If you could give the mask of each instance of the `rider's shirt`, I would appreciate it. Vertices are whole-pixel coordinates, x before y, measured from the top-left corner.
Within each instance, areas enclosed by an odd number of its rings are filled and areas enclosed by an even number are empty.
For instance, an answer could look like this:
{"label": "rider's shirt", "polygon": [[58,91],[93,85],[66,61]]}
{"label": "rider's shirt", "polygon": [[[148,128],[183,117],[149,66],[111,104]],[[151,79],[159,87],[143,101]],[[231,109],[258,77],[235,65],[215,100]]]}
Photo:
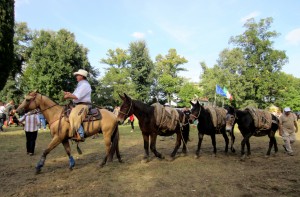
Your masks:
{"label": "rider's shirt", "polygon": [[81,80],[77,85],[77,86],[74,92],[73,91],[73,95],[74,95],[79,99],[73,99],[73,102],[76,103],[82,102],[91,103],[91,92],[92,90],[90,85],[87,80]]}

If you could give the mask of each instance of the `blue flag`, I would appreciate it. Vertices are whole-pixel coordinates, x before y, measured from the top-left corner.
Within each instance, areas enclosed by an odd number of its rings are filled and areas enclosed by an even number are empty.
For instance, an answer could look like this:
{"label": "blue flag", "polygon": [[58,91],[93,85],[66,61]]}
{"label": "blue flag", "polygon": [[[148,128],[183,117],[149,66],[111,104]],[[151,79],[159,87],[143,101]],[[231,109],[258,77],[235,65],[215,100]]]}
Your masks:
{"label": "blue flag", "polygon": [[226,94],[220,86],[216,85],[216,94],[218,94],[222,96],[226,97]]}

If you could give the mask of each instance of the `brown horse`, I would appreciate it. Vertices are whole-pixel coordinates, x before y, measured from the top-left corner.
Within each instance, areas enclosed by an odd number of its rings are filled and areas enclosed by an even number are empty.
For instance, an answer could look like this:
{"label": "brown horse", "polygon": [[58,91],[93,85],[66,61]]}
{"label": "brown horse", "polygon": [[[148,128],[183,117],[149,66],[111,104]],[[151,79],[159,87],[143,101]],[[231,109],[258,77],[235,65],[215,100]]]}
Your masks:
{"label": "brown horse", "polygon": [[[62,143],[64,147],[69,158],[70,170],[75,166],[75,162],[71,154],[71,151],[69,143],[69,138],[70,138],[68,134],[70,126],[69,122],[67,121],[67,117],[63,116],[66,107],[59,105],[47,97],[34,91],[25,96],[25,100],[21,103],[17,110],[24,109],[27,111],[35,109],[39,109],[46,119],[49,124],[50,130],[52,136],[52,140],[49,144],[47,148],[43,153],[36,167],[36,173],[39,173],[44,165],[47,155],[58,145]],[[100,109],[101,114],[102,118],[98,121],[94,121],[92,127],[89,127],[87,122],[83,123],[84,128],[86,137],[92,136],[97,133],[103,133],[104,140],[106,148],[106,154],[103,160],[100,164],[101,168],[106,163],[107,159],[112,160],[115,152],[120,163],[122,162],[121,157],[119,151],[119,137],[118,122],[114,114],[104,109]]]}
{"label": "brown horse", "polygon": [[173,160],[181,144],[181,140],[183,139],[183,147],[182,151],[185,155],[187,151],[186,148],[186,144],[188,140],[189,134],[189,130],[188,117],[184,115],[182,111],[177,110],[179,114],[179,119],[181,123],[177,123],[175,130],[170,130],[162,131],[156,124],[156,120],[154,114],[154,107],[141,102],[136,100],[133,100],[128,96],[125,93],[124,96],[119,95],[123,102],[120,109],[118,116],[119,122],[123,123],[126,118],[133,114],[136,116],[139,121],[139,125],[142,132],[143,137],[144,141],[144,146],[145,154],[143,159],[144,163],[149,161],[149,136],[150,138],[150,148],[157,158],[163,159],[165,157],[156,150],[156,143],[157,135],[164,136],[169,136],[176,133],[177,134],[177,138],[174,150],[171,154],[171,160]]}

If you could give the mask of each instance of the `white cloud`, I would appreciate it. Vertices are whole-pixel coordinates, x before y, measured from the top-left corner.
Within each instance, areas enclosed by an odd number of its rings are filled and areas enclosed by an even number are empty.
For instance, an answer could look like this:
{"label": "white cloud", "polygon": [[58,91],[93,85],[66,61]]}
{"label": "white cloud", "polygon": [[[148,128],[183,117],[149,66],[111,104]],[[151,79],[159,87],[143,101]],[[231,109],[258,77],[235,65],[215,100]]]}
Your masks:
{"label": "white cloud", "polygon": [[135,33],[131,34],[131,36],[137,39],[141,39],[145,38],[145,34],[141,32],[133,32]]}
{"label": "white cloud", "polygon": [[240,21],[243,23],[245,23],[248,19],[253,18],[254,18],[260,15],[261,14],[257,11],[255,11],[241,18]]}
{"label": "white cloud", "polygon": [[300,44],[300,28],[296,28],[298,29],[295,29],[291,31],[285,36],[285,40],[290,44],[292,45],[296,45],[296,46]]}

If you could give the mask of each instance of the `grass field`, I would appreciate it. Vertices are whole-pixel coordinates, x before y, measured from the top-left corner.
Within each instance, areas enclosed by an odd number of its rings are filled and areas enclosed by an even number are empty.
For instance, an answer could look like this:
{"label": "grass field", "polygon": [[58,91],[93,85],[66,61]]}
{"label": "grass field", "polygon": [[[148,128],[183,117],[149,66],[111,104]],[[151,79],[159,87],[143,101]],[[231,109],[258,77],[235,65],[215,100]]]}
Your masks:
{"label": "grass field", "polygon": [[[35,166],[51,138],[49,131],[39,131],[35,156],[26,155],[24,131],[19,128],[11,128],[0,134],[0,173],[0,196],[300,196],[300,142],[298,141],[294,144],[295,156],[291,157],[285,154],[282,145],[282,139],[277,135],[279,151],[275,156],[274,151],[270,157],[265,157],[268,145],[268,137],[254,137],[250,138],[252,154],[245,162],[241,162],[239,157],[241,137],[240,133],[236,129],[236,154],[230,153],[226,155],[224,151],[224,141],[221,135],[217,135],[217,157],[212,157],[212,147],[210,137],[205,135],[202,146],[200,159],[195,159],[194,154],[198,140],[196,128],[192,127],[190,136],[191,140],[188,144],[189,154],[185,156],[177,156],[173,162],[157,159],[152,155],[151,161],[147,163],[141,163],[144,150],[142,136],[138,128],[132,134],[130,126],[120,126],[120,151],[125,162],[121,164],[115,160],[104,167],[99,169],[98,164],[104,155],[104,146],[102,135],[96,139],[88,139],[80,146],[84,154],[78,155],[74,144],[72,145],[73,155],[76,161],[76,168],[72,171],[68,171],[68,158],[61,144],[49,154],[41,174],[35,175]],[[158,137],[157,150],[166,155],[170,154],[174,147],[175,141],[169,138],[162,142]],[[300,139],[299,132],[296,136]]]}

